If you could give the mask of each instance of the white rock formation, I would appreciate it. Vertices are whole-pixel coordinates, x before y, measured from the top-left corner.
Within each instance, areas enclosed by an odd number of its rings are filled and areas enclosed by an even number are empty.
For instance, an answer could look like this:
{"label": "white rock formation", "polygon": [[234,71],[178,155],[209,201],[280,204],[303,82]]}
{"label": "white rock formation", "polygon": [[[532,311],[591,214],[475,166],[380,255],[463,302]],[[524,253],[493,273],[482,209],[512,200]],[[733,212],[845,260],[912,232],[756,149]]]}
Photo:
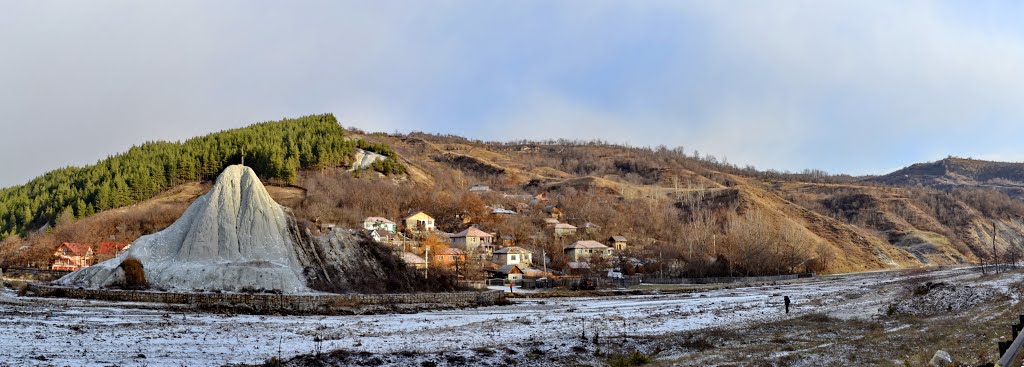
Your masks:
{"label": "white rock formation", "polygon": [[154,288],[178,291],[211,290],[235,291],[252,290],[292,293],[310,292],[303,275],[303,267],[297,256],[288,228],[288,217],[283,207],[274,202],[253,170],[240,164],[229,167],[221,174],[212,190],[195,201],[177,221],[165,230],[139,238],[126,253],[105,262],[74,272],[58,280],[58,284],[96,288],[117,284],[125,277],[118,267],[125,258],[134,257],[142,262],[148,283]]}
{"label": "white rock formation", "polygon": [[357,169],[365,169],[370,167],[374,163],[379,160],[384,160],[388,157],[374,152],[367,151],[362,149],[356,149],[355,155],[352,166],[348,171],[353,171]]}

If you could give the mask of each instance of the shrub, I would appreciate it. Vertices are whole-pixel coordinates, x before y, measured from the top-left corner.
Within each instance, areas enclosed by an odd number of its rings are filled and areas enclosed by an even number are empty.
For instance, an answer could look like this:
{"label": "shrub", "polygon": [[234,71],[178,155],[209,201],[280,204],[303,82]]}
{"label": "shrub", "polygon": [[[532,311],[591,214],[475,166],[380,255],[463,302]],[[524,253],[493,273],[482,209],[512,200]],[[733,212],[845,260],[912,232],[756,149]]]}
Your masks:
{"label": "shrub", "polygon": [[653,358],[638,351],[635,351],[629,355],[620,355],[613,358],[609,361],[609,365],[613,367],[628,367],[644,365],[652,362]]}
{"label": "shrub", "polygon": [[124,287],[127,289],[145,289],[149,288],[142,263],[137,259],[133,257],[128,257],[118,266],[124,271],[125,277],[125,282]]}

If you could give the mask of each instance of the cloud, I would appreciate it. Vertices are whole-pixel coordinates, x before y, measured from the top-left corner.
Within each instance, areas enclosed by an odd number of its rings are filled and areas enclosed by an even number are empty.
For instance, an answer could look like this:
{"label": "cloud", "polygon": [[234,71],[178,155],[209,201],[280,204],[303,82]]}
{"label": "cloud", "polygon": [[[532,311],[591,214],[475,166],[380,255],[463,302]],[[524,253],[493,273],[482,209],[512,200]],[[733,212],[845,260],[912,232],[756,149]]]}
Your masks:
{"label": "cloud", "polygon": [[816,1],[781,2],[529,2],[503,3],[457,1],[433,3],[300,1],[294,2],[19,2],[0,4],[0,124],[0,155],[24,157],[5,164],[0,186],[13,185],[58,166],[87,164],[146,140],[175,140],[264,120],[333,111],[344,123],[369,130],[454,133],[474,138],[594,138],[640,146],[682,146],[729,159],[736,164],[781,169],[823,168],[835,172],[870,173],[951,154],[998,157],[1024,156],[1014,137],[1024,133],[1024,30],[1016,27],[1012,9],[964,7],[952,2]]}

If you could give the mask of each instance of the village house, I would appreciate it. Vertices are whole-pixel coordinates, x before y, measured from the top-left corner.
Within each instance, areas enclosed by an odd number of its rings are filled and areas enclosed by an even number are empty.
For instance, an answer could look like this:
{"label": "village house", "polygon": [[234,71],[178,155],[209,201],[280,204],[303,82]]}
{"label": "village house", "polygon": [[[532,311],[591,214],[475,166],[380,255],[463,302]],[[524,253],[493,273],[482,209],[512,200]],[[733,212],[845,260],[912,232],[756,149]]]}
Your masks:
{"label": "village house", "polygon": [[464,250],[467,252],[477,254],[485,253],[489,255],[494,249],[494,236],[475,227],[470,227],[465,230],[451,236],[453,246]]}
{"label": "village house", "polygon": [[401,259],[409,266],[419,270],[427,268],[427,262],[421,257],[409,252],[401,252]]}
{"label": "village house", "polygon": [[571,236],[576,235],[577,227],[571,225],[566,223],[559,223],[554,225],[554,235],[557,237],[562,237]]}
{"label": "village house", "polygon": [[444,248],[430,254],[432,259],[431,264],[432,267],[437,267],[456,271],[464,268],[466,260],[466,254],[463,250],[456,248]]}
{"label": "village house", "polygon": [[369,236],[375,241],[382,244],[387,245],[397,250],[404,251],[408,251],[409,247],[413,246],[417,243],[409,239],[400,233],[381,229],[369,231]]}
{"label": "village house", "polygon": [[586,234],[592,234],[600,230],[601,227],[591,222],[586,222],[582,227]]}
{"label": "village house", "polygon": [[432,232],[436,230],[434,218],[421,211],[420,211],[404,218],[403,221],[405,231],[415,234],[425,232]]}
{"label": "village house", "polygon": [[549,205],[544,208],[545,213],[549,215],[552,218],[556,219],[560,221],[564,219],[564,212],[559,206],[555,205]]}
{"label": "village house", "polygon": [[522,281],[524,272],[522,270],[518,265],[506,265],[500,267],[495,273],[495,278],[504,279],[513,284],[520,284]]}
{"label": "village house", "polygon": [[532,253],[520,247],[513,246],[515,247],[508,247],[497,250],[492,253],[492,261],[499,265],[521,265],[528,266],[532,264]]}
{"label": "village house", "polygon": [[369,217],[364,220],[363,224],[363,228],[368,231],[379,230],[383,230],[393,232],[397,232],[397,224],[390,220],[386,218],[380,217]]}
{"label": "village house", "polygon": [[508,247],[515,246],[516,244],[516,237],[512,235],[502,235],[499,239],[499,243],[501,247]]}
{"label": "village house", "polygon": [[569,262],[579,262],[586,261],[595,256],[607,257],[611,255],[611,248],[596,241],[590,240],[584,240],[580,241],[577,241],[564,248],[564,254]]}
{"label": "village house", "polygon": [[66,242],[59,247],[53,255],[55,259],[52,265],[51,269],[61,271],[75,271],[92,265],[95,261],[94,251],[90,245]]}
{"label": "village house", "polygon": [[627,244],[627,240],[624,236],[618,235],[614,235],[616,236],[612,236],[608,239],[608,243],[610,247],[614,248],[614,250],[620,252],[625,251]]}
{"label": "village house", "polygon": [[113,258],[122,254],[128,250],[132,246],[128,243],[108,242],[104,242],[97,245],[94,254],[96,263],[102,262]]}
{"label": "village house", "polygon": [[553,227],[561,222],[558,220],[554,218],[544,218],[544,223],[546,227]]}

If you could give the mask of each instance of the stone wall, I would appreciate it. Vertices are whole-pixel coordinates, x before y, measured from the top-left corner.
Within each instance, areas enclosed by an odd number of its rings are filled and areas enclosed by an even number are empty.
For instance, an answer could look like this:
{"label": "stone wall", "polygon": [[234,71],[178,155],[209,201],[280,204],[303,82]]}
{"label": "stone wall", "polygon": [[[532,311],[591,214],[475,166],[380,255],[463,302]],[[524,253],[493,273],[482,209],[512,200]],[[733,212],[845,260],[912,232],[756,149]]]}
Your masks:
{"label": "stone wall", "polygon": [[29,268],[5,268],[0,271],[0,278],[12,280],[37,281],[42,282],[49,282],[60,278],[70,273],[71,272],[65,271],[46,270]]}
{"label": "stone wall", "polygon": [[793,274],[774,276],[746,277],[720,277],[698,278],[663,278],[647,277],[643,278],[643,283],[654,284],[708,284],[731,283],[758,283],[782,281],[793,280],[801,278],[812,278],[817,275],[814,273],[802,273],[798,274]]}
{"label": "stone wall", "polygon": [[506,303],[503,291],[435,293],[386,294],[317,294],[293,295],[254,293],[184,293],[72,288],[37,285],[31,285],[28,289],[28,295],[42,297],[57,297],[112,301],[171,304],[190,306],[202,311],[235,313],[272,314],[358,314],[404,312],[414,312],[427,309],[459,308],[485,306]]}

